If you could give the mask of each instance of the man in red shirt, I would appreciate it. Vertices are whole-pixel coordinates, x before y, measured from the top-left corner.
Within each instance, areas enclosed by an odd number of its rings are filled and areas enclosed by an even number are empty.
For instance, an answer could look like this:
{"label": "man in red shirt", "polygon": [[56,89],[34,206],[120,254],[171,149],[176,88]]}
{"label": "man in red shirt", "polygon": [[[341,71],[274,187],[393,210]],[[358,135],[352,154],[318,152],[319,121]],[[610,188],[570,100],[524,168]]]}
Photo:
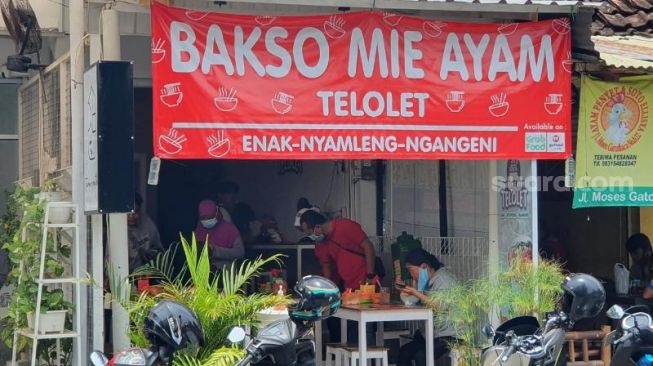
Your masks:
{"label": "man in red shirt", "polygon": [[328,220],[320,213],[310,210],[301,215],[300,222],[302,231],[310,238],[316,242],[315,253],[321,266],[322,273],[326,278],[334,279],[338,277],[342,279],[345,289],[358,289],[361,284],[372,283],[376,276],[374,272],[375,260],[375,253],[373,245],[359,224],[349,219],[339,218]]}

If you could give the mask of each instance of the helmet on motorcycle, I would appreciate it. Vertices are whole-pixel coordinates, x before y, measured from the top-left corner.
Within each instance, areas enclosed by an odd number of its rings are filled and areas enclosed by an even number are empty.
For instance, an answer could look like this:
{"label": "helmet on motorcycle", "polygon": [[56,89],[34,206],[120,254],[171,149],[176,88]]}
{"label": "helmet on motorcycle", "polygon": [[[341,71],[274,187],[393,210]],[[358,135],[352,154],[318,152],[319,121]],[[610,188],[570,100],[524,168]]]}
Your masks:
{"label": "helmet on motorcycle", "polygon": [[203,329],[196,315],[189,309],[185,306],[177,302],[166,300],[158,303],[152,308],[144,321],[144,334],[151,344],[169,356],[176,351],[188,347],[200,347],[204,345],[205,338]]}
{"label": "helmet on motorcycle", "polygon": [[341,296],[339,288],[331,281],[323,277],[310,275],[304,277],[296,283],[294,290],[300,297],[296,304],[288,307],[289,315],[293,321],[318,321],[329,317],[335,313],[341,304]]}
{"label": "helmet on motorcycle", "polygon": [[598,315],[603,308],[606,298],[606,294],[603,285],[593,276],[586,274],[574,274],[564,280],[562,284],[564,292],[562,304],[562,309],[569,317],[572,322],[587,318],[592,318]]}

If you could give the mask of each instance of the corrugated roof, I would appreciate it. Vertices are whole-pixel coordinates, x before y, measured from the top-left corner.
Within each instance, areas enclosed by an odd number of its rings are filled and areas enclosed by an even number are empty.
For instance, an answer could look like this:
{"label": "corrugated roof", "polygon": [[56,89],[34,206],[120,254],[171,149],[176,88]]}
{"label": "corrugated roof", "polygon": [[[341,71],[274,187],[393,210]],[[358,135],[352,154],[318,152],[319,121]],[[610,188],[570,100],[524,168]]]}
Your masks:
{"label": "corrugated roof", "polygon": [[626,70],[646,72],[653,72],[653,38],[649,38],[638,36],[593,36],[592,39],[595,45],[595,49],[600,53],[600,58],[604,61],[606,65]]}

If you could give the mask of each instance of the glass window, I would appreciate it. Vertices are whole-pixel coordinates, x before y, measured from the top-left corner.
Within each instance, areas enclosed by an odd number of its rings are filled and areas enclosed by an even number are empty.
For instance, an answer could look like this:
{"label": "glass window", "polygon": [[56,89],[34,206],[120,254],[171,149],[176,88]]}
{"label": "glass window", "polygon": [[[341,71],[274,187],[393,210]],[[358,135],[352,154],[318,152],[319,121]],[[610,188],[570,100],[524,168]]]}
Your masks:
{"label": "glass window", "polygon": [[18,102],[17,98],[19,85],[14,83],[4,83],[0,82],[0,111],[3,111],[0,114],[0,135],[14,135],[18,133],[18,125],[17,106]]}

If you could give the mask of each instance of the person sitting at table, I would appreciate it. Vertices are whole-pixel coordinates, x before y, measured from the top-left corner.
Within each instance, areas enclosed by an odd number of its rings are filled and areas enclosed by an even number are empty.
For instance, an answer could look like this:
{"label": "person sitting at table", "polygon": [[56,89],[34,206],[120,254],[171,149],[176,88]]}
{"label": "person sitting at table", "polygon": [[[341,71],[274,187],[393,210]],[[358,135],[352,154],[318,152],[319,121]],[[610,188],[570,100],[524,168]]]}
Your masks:
{"label": "person sitting at table", "polygon": [[237,227],[233,224],[224,220],[216,203],[211,200],[205,200],[200,202],[198,209],[198,223],[195,232],[196,239],[201,243],[208,243],[211,255],[211,263],[213,267],[219,270],[244,256],[244,245]]}
{"label": "person sitting at table", "polygon": [[653,278],[653,251],[650,240],[645,234],[638,233],[629,237],[626,242],[626,248],[633,262],[633,263],[630,269],[630,280],[639,280],[643,283],[649,283]]}
{"label": "person sitting at table", "polygon": [[[431,303],[432,299],[430,295],[434,292],[449,289],[457,283],[455,276],[433,255],[422,249],[418,249],[408,253],[405,259],[405,263],[417,288],[398,282],[396,286],[403,295],[414,296],[423,304]],[[416,366],[426,365],[426,344],[422,334],[416,333],[413,340],[400,348],[398,358],[397,366],[412,366],[414,360]],[[456,334],[454,326],[450,322],[434,319],[434,355],[436,361],[449,352],[451,343],[456,341]]]}
{"label": "person sitting at table", "polygon": [[147,214],[142,206],[143,200],[139,193],[135,193],[134,207],[134,211],[127,214],[128,232],[128,247],[129,269],[131,273],[138,268],[146,264],[160,253],[164,251],[160,238],[159,232],[154,222]]}

